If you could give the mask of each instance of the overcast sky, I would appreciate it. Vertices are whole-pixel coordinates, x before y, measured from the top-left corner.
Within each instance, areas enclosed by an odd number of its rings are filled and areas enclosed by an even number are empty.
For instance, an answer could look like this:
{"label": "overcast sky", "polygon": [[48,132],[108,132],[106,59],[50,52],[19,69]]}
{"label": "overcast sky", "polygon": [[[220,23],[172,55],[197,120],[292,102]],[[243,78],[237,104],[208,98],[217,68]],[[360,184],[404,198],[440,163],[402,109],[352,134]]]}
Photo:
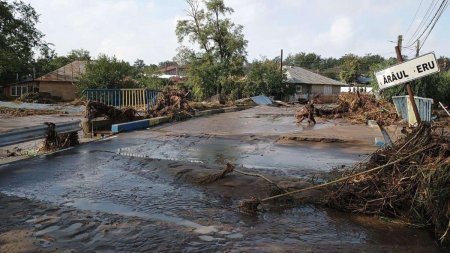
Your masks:
{"label": "overcast sky", "polygon": [[[339,57],[347,53],[362,55],[369,53],[381,55],[385,57],[395,56],[393,43],[388,41],[396,41],[398,34],[404,34],[406,46],[414,33],[432,0],[366,0],[225,0],[226,5],[232,7],[235,11],[231,18],[236,23],[244,26],[244,33],[248,43],[248,59],[253,60],[264,56],[271,58],[279,55],[280,49],[284,49],[285,54],[302,52],[314,52],[326,57]],[[186,4],[184,0],[27,0],[41,16],[38,28],[46,35],[45,40],[54,44],[58,54],[63,55],[72,49],[81,48],[88,50],[94,56],[104,53],[132,62],[138,58],[143,60],[148,64],[172,59],[176,54],[176,50],[179,45],[175,35],[176,22],[185,16]],[[433,51],[438,55],[450,56],[450,17],[448,8],[439,21],[422,49],[422,53]],[[404,54],[413,54],[413,51],[404,51]]]}

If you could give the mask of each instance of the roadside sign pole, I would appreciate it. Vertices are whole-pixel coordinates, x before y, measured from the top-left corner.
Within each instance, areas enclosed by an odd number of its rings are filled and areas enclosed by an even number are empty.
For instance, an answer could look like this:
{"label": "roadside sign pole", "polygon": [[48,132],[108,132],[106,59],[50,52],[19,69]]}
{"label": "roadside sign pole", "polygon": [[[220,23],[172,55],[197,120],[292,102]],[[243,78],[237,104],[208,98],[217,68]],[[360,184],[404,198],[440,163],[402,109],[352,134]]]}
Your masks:
{"label": "roadside sign pole", "polygon": [[[414,97],[414,94],[409,83],[406,83],[406,89],[408,93],[409,97],[414,113],[417,123],[418,124],[422,123],[421,122],[421,120],[417,107]],[[396,53],[397,57],[397,61],[398,63],[402,63],[403,62],[403,58],[401,52],[401,44],[402,36],[400,35],[399,37],[398,44],[395,48]]]}

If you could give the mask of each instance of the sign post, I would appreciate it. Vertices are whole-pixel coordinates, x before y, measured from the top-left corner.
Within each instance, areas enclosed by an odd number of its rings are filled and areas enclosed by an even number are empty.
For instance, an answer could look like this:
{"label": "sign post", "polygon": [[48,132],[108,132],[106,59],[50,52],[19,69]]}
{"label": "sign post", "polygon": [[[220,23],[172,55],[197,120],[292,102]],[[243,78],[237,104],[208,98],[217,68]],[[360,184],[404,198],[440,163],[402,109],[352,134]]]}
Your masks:
{"label": "sign post", "polygon": [[429,75],[439,72],[439,69],[435,55],[431,53],[418,57],[409,61],[403,62],[403,58],[401,54],[400,47],[398,46],[394,49],[396,49],[397,57],[397,61],[399,64],[390,67],[384,70],[375,73],[376,78],[380,88],[380,90],[383,89],[401,84],[406,83],[406,89],[408,93],[409,97],[414,113],[417,123],[421,122],[420,116],[418,112],[417,106],[415,102],[414,95],[410,85],[408,82]]}

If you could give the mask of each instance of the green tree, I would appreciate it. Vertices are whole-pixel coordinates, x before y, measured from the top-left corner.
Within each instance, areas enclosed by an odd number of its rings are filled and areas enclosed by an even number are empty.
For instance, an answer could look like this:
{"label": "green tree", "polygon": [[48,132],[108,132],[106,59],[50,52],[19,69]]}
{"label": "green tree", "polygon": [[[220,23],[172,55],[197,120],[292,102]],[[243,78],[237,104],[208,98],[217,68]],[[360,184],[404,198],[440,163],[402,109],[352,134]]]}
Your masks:
{"label": "green tree", "polygon": [[287,95],[292,94],[293,89],[286,85],[285,82],[287,78],[285,71],[281,72],[278,62],[271,60],[264,59],[260,61],[257,60],[251,63],[248,72],[246,76],[246,84],[243,91],[243,96],[252,96],[259,95],[263,94],[269,96],[273,96],[279,99]]}
{"label": "green tree", "polygon": [[295,66],[305,68],[311,70],[320,70],[324,69],[324,61],[321,57],[320,55],[313,53],[309,53],[301,52],[294,55],[289,55],[285,60],[285,65]]}
{"label": "green tree", "polygon": [[21,1],[10,2],[1,0],[0,3],[0,84],[10,83],[16,81],[16,75],[22,79],[33,73],[33,59],[35,51],[39,51],[39,48],[47,44],[42,39],[44,35],[35,27],[39,20],[39,16],[30,4],[26,4]]}
{"label": "green tree", "polygon": [[176,29],[176,34],[180,43],[187,39],[198,47],[198,51],[191,49],[183,48],[182,53],[184,60],[187,64],[189,77],[188,82],[192,87],[195,95],[199,98],[204,98],[216,94],[223,94],[223,87],[230,86],[236,76],[243,76],[243,65],[246,61],[246,50],[247,42],[244,38],[242,31],[244,27],[235,24],[226,16],[233,13],[233,9],[225,6],[223,0],[211,0],[203,1],[206,7],[201,9],[198,0],[186,0],[189,7],[187,14],[189,19],[178,21]]}
{"label": "green tree", "polygon": [[36,77],[38,77],[48,73],[70,63],[74,61],[90,61],[91,59],[90,53],[86,50],[82,49],[78,49],[72,50],[65,56],[58,56],[54,50],[48,45],[44,45],[46,46],[41,47],[40,54],[33,64]]}
{"label": "green tree", "polygon": [[74,49],[69,52],[66,57],[68,59],[68,63],[75,61],[90,61],[91,59],[90,52],[86,50],[81,48],[82,49]]}
{"label": "green tree", "polygon": [[357,77],[361,74],[360,73],[361,62],[359,57],[353,54],[347,54],[341,58],[341,70],[339,76],[342,81],[346,83],[352,83],[356,82]]}
{"label": "green tree", "polygon": [[134,78],[136,75],[135,69],[127,62],[118,59],[114,56],[110,57],[106,55],[101,55],[94,61],[89,63],[86,67],[86,73],[82,76],[80,80],[77,84],[77,88],[80,93],[85,89],[90,88],[131,88],[140,86]]}

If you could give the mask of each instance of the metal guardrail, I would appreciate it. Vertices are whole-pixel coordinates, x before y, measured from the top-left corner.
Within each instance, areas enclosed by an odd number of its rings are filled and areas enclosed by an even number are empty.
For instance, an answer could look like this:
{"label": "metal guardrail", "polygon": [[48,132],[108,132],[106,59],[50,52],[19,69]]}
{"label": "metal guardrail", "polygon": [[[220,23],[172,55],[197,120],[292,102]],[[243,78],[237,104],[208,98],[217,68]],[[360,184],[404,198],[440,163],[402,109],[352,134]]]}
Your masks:
{"label": "metal guardrail", "polygon": [[123,108],[130,107],[135,109],[139,111],[143,111],[148,110],[156,103],[156,99],[159,91],[142,88],[138,89],[87,89],[82,92],[86,97],[87,100],[101,102],[107,105],[116,107],[120,109]]}
{"label": "metal guardrail", "polygon": [[[47,132],[48,127],[46,124],[41,126],[37,126],[16,130],[11,131],[3,133],[0,133],[0,147],[12,145],[20,143],[34,140],[44,138]],[[70,122],[59,123],[55,124],[55,129],[57,133],[64,133],[73,132],[81,130],[80,121],[74,121]]]}

